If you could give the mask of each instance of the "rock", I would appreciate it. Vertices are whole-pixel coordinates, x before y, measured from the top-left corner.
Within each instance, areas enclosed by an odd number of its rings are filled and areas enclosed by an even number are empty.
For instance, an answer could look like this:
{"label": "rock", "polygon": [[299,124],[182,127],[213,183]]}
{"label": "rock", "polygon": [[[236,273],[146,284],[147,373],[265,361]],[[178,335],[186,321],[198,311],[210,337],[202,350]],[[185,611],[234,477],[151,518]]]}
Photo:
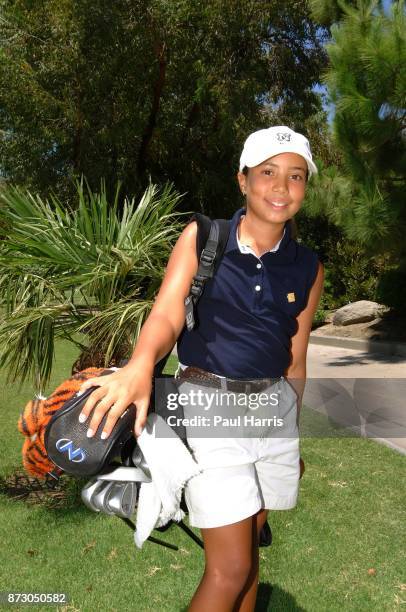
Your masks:
{"label": "rock", "polygon": [[332,310],[334,311],[330,311],[325,317],[324,321],[327,325],[327,323],[332,323],[336,310]]}
{"label": "rock", "polygon": [[340,325],[344,326],[356,323],[361,323],[371,321],[382,315],[382,314],[389,309],[385,306],[375,302],[366,300],[362,300],[348,304],[340,308],[334,313],[333,322],[334,325]]}

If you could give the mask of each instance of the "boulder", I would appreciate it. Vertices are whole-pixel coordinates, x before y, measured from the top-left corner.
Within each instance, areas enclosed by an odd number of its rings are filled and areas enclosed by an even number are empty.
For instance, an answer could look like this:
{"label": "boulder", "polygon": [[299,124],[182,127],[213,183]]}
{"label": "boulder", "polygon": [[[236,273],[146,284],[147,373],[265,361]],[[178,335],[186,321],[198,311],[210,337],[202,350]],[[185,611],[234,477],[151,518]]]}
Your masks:
{"label": "boulder", "polygon": [[333,323],[333,319],[336,311],[338,309],[336,309],[329,312],[325,316],[324,323]]}
{"label": "boulder", "polygon": [[365,300],[361,300],[356,302],[348,304],[335,311],[333,318],[333,324],[343,326],[358,323],[369,322],[381,316],[389,308],[376,302]]}

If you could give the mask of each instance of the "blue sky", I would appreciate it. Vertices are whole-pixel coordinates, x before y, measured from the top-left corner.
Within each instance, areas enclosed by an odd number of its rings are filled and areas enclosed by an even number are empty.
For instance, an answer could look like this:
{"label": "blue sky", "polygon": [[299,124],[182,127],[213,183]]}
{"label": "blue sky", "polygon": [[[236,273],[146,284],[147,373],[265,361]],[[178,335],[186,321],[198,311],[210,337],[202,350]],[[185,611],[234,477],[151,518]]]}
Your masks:
{"label": "blue sky", "polygon": [[392,0],[383,0],[383,3],[385,12],[389,12],[388,11],[390,7],[393,3]]}

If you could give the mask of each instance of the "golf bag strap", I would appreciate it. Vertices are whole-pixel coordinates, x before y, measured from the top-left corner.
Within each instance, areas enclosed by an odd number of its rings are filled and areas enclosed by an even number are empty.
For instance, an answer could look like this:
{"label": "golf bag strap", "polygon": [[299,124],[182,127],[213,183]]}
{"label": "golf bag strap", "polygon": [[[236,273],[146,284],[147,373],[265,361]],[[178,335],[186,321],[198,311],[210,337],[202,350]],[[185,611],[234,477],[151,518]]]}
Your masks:
{"label": "golf bag strap", "polygon": [[191,217],[191,222],[196,220],[198,228],[196,249],[199,262],[198,269],[196,274],[193,279],[190,293],[185,300],[186,316],[186,325],[189,332],[195,327],[195,307],[204,290],[204,286],[208,279],[213,277],[217,269],[223,255],[228,240],[230,225],[229,221],[222,219],[210,220],[207,216],[197,213]]}
{"label": "golf bag strap", "polygon": [[[189,320],[190,329],[193,329],[195,325],[195,318],[194,307],[203,291],[204,285],[208,278],[212,277],[215,273],[220,263],[228,240],[230,228],[230,221],[223,219],[217,219],[213,229],[213,222],[209,217],[200,213],[195,213],[191,218],[189,222],[196,221],[198,228],[196,242],[196,250],[199,261],[199,265],[197,273],[193,280],[190,295],[185,299],[186,315],[186,324]],[[154,372],[154,377],[160,377],[170,356],[171,350],[155,365]]]}

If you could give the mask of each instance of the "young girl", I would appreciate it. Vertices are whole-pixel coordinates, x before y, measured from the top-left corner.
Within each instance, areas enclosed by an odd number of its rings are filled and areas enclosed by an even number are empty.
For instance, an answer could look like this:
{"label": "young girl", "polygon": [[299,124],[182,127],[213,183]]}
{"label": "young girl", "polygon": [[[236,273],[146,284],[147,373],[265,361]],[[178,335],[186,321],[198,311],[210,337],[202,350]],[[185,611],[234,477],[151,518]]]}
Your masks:
{"label": "young girl", "polygon": [[[208,281],[198,304],[198,325],[193,331],[185,331],[185,301],[198,266],[196,251],[197,224],[193,221],[184,229],[171,254],[160,290],[150,314],[143,327],[132,357],[127,365],[116,373],[87,381],[81,388],[100,387],[89,398],[82,412],[82,422],[91,414],[88,437],[94,434],[107,411],[108,415],[102,437],[110,434],[117,420],[132,401],[136,406],[135,436],[139,436],[146,421],[154,366],[178,342],[179,367],[178,374],[181,392],[202,389],[206,392],[220,389],[230,393],[278,393],[280,414],[292,414],[292,407],[299,412],[306,375],[306,356],[312,321],[322,292],[323,268],[315,253],[292,238],[291,220],[301,207],[308,177],[317,171],[306,138],[283,125],[255,132],[247,138],[241,157],[238,182],[246,203],[233,217],[229,238],[221,263],[214,277]],[[203,471],[188,482],[186,493],[190,524],[201,528],[205,549],[206,569],[189,607],[189,611],[254,611],[258,580],[258,536],[270,510],[294,508],[297,501],[299,477],[299,439],[296,411],[294,425],[290,416],[289,434],[282,437],[271,435],[211,438],[203,435],[188,438],[188,443]],[[185,406],[185,414],[191,414],[192,406]]]}

